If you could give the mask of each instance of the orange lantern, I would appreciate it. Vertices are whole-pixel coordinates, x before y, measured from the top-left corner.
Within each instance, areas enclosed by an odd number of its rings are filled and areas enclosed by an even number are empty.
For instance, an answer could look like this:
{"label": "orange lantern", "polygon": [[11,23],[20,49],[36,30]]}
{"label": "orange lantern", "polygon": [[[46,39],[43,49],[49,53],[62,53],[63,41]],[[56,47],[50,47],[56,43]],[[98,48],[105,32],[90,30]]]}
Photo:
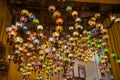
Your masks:
{"label": "orange lantern", "polygon": [[57,24],[62,24],[63,23],[63,19],[61,18],[57,18],[56,21]]}
{"label": "orange lantern", "polygon": [[78,16],[78,12],[77,11],[73,11],[72,14],[72,16]]}

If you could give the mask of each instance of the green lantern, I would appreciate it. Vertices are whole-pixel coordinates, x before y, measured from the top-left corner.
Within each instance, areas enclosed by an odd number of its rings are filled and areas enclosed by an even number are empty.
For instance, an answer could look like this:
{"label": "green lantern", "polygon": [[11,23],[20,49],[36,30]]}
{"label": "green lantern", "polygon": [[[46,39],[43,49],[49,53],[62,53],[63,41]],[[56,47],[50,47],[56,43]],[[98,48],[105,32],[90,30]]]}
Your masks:
{"label": "green lantern", "polygon": [[105,47],[104,52],[108,52],[108,48],[106,48]]}
{"label": "green lantern", "polygon": [[93,41],[91,40],[87,40],[87,43],[91,43]]}
{"label": "green lantern", "polygon": [[117,59],[117,63],[119,63],[120,65],[120,59]]}
{"label": "green lantern", "polygon": [[112,57],[116,57],[117,56],[116,53],[112,52],[110,56]]}
{"label": "green lantern", "polygon": [[101,43],[102,41],[102,39],[99,39],[98,42]]}
{"label": "green lantern", "polygon": [[102,44],[97,44],[96,47],[101,48],[102,46]]}
{"label": "green lantern", "polygon": [[50,66],[47,66],[47,70],[50,70]]}
{"label": "green lantern", "polygon": [[89,43],[92,45],[96,45],[96,43],[94,42]]}
{"label": "green lantern", "polygon": [[66,9],[66,11],[72,11],[72,6],[67,6]]}
{"label": "green lantern", "polygon": [[33,22],[39,24],[39,20],[37,19],[33,19]]}

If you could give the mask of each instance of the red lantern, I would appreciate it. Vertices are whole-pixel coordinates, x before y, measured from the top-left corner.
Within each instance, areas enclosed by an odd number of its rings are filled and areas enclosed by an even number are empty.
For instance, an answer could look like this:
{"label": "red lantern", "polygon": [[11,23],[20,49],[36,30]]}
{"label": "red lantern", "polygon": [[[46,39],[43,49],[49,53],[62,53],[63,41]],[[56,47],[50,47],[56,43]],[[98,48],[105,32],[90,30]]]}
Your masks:
{"label": "red lantern", "polygon": [[62,24],[63,23],[63,19],[61,18],[57,18],[56,21],[57,24]]}

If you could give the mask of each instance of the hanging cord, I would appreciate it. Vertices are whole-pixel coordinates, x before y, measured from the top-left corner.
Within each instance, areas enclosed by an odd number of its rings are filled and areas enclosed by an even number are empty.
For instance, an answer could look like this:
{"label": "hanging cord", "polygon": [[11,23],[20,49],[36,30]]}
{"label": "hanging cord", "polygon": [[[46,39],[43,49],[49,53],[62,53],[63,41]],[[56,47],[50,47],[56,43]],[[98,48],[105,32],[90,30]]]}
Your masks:
{"label": "hanging cord", "polygon": [[[113,37],[113,45],[111,45],[115,47],[115,48],[116,53],[119,53],[119,50],[117,46],[117,41],[116,40],[118,39],[116,39],[114,27],[111,27],[111,34]],[[116,60],[115,63],[117,70],[119,70],[118,67],[117,63],[116,65]],[[119,71],[117,71],[118,77],[120,79],[119,75]]]}

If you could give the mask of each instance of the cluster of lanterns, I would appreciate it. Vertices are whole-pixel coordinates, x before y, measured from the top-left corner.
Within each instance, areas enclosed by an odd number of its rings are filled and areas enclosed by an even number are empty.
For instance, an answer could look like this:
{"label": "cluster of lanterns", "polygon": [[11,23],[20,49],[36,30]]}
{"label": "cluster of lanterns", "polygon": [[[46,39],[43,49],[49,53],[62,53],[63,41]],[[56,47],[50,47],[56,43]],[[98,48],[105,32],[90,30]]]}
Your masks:
{"label": "cluster of lanterns", "polygon": [[[38,72],[38,76],[37,79],[42,80],[48,79],[50,75],[53,75],[58,74],[62,71],[67,78],[72,78],[73,76],[74,75],[70,75],[68,71],[74,69],[73,66],[75,62],[76,59],[79,59],[81,61],[86,62],[96,54],[97,55],[101,58],[100,63],[101,64],[105,65],[107,63],[108,59],[107,54],[108,50],[107,48],[106,41],[108,38],[107,29],[104,29],[103,25],[96,21],[102,16],[98,13],[96,13],[88,22],[89,26],[85,29],[81,24],[81,19],[78,14],[79,14],[78,11],[74,11],[71,6],[66,6],[66,11],[74,17],[74,21],[73,21],[75,24],[68,27],[68,31],[63,31],[63,27],[62,25],[64,21],[61,17],[61,13],[60,11],[56,11],[56,8],[52,5],[48,7],[49,11],[53,13],[53,17],[55,18],[57,26],[55,28],[55,32],[47,32],[50,33],[46,35],[45,32],[48,33],[44,30],[44,26],[40,24],[40,21],[36,18],[37,17],[28,11],[29,10],[24,9],[21,11],[21,15],[19,19],[16,23],[16,24],[6,28],[6,30],[8,33],[9,38],[13,38],[14,44],[15,42],[14,49],[15,47],[14,54],[14,59],[15,61],[16,59],[19,64],[19,69],[22,74],[22,76],[23,80],[27,80],[32,72]],[[43,78],[45,73],[47,77]]]}

